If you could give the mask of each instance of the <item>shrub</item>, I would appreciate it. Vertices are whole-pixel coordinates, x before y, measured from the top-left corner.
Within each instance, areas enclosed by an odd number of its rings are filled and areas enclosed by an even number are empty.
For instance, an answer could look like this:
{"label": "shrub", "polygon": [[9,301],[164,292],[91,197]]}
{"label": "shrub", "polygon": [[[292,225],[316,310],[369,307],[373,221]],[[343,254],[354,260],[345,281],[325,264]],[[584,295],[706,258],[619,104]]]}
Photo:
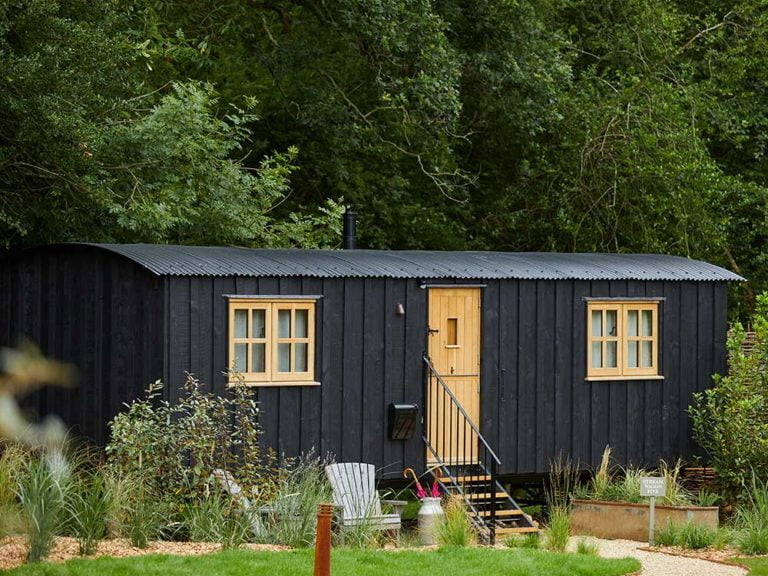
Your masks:
{"label": "shrub", "polygon": [[197,500],[205,494],[213,471],[218,468],[229,470],[248,497],[269,497],[268,480],[269,462],[263,462],[259,444],[258,407],[251,397],[249,389],[241,384],[229,388],[227,397],[203,392],[199,381],[188,373],[181,398],[173,405],[159,398],[162,385],[159,381],[149,386],[144,399],[132,402],[126,411],[116,416],[110,424],[111,439],[106,448],[110,463],[120,475],[142,477],[152,483],[150,491],[173,506],[178,513],[186,502]]}
{"label": "shrub", "polygon": [[695,550],[711,547],[717,538],[717,531],[710,528],[704,525],[692,522],[687,522],[680,527],[679,540],[680,544],[683,548]]}
{"label": "shrub", "polygon": [[680,532],[678,526],[668,521],[665,526],[657,527],[654,531],[654,539],[653,544],[657,546],[668,547],[678,546],[680,543]]}
{"label": "shrub", "polygon": [[752,353],[745,354],[742,347],[747,333],[740,323],[735,323],[728,335],[727,345],[728,357],[728,375],[714,375],[714,387],[695,395],[693,405],[689,408],[695,440],[708,452],[726,496],[733,500],[748,483],[753,472],[760,478],[768,478],[768,421],[764,416],[768,408],[768,293],[758,295],[752,323],[755,334],[755,343]]}
{"label": "shrub", "polygon": [[458,497],[450,497],[447,502],[444,508],[444,516],[442,522],[439,524],[437,533],[439,545],[446,547],[465,547],[473,545],[476,541],[477,536],[476,531],[472,525],[466,505],[462,499]]}

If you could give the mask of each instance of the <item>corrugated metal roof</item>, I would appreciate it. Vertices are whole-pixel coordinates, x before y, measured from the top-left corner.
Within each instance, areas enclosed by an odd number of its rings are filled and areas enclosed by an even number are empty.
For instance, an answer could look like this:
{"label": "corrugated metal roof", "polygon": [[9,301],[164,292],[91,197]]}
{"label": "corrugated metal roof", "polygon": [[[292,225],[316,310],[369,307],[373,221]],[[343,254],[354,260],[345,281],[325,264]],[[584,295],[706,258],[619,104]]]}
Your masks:
{"label": "corrugated metal roof", "polygon": [[703,262],[675,256],[643,254],[541,253],[418,251],[352,250],[252,249],[242,248],[137,244],[88,244],[124,256],[158,275],[187,276],[323,277],[375,277],[431,279],[512,279],[651,280],[740,281],[744,279],[728,270]]}

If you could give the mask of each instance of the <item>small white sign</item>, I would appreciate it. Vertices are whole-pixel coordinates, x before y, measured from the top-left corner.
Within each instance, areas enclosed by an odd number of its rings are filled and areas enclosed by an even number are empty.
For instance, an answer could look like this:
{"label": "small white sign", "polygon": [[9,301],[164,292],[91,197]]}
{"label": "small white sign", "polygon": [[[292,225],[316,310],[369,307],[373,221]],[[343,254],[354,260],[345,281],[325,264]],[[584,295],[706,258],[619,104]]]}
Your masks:
{"label": "small white sign", "polygon": [[666,493],[666,482],[665,478],[657,477],[640,477],[640,495],[643,497],[664,497]]}

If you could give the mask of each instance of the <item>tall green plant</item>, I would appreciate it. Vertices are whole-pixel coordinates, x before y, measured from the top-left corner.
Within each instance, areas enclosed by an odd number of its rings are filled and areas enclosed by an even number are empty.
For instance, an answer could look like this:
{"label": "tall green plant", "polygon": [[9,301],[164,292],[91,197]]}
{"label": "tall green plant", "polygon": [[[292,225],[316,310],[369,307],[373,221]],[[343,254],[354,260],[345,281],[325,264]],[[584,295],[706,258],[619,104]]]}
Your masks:
{"label": "tall green plant", "polygon": [[81,555],[90,555],[96,552],[97,544],[106,537],[110,509],[113,509],[113,501],[115,494],[111,491],[112,485],[104,476],[101,469],[97,468],[89,471],[81,471],[73,482],[65,500],[65,505],[67,520],[79,544],[79,551]]}
{"label": "tall green plant", "polygon": [[703,392],[695,394],[693,405],[688,409],[692,420],[694,437],[709,455],[723,488],[729,497],[734,498],[749,481],[753,472],[760,478],[768,478],[768,421],[764,416],[768,408],[768,294],[764,293],[757,296],[752,324],[755,335],[755,344],[752,353],[746,354],[743,349],[746,333],[741,323],[736,323],[730,331],[727,342],[728,358],[728,374],[714,376],[714,386]]}
{"label": "tall green plant", "polygon": [[69,480],[69,473],[67,463],[51,453],[42,453],[29,459],[20,475],[18,486],[18,497],[21,503],[26,527],[29,548],[27,558],[28,562],[38,562],[43,560],[49,553],[62,522],[65,506],[65,501]]}
{"label": "tall green plant", "polygon": [[117,415],[110,424],[112,438],[106,448],[110,464],[121,474],[142,477],[153,485],[147,489],[164,501],[175,501],[179,510],[187,500],[202,497],[206,492],[214,470],[219,469],[231,470],[237,482],[249,496],[259,494],[268,483],[270,461],[268,457],[262,458],[260,447],[259,410],[247,387],[240,385],[231,387],[225,397],[204,392],[199,381],[188,374],[180,399],[174,405],[161,399],[161,382],[155,382],[148,388],[145,398],[132,403],[125,412]]}
{"label": "tall green plant", "polygon": [[473,526],[464,500],[460,497],[450,497],[445,507],[444,516],[438,527],[437,535],[439,544],[444,547],[465,547],[473,545],[477,539],[477,531]]}

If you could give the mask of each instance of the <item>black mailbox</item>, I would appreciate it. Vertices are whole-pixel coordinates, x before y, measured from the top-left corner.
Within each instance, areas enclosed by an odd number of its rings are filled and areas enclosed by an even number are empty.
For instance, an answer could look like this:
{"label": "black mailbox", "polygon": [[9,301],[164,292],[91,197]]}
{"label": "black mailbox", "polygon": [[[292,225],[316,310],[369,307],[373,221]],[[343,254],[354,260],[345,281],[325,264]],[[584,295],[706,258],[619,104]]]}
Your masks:
{"label": "black mailbox", "polygon": [[408,440],[413,438],[419,417],[419,407],[415,404],[399,404],[391,403],[389,406],[389,419],[388,426],[389,438],[392,440]]}

